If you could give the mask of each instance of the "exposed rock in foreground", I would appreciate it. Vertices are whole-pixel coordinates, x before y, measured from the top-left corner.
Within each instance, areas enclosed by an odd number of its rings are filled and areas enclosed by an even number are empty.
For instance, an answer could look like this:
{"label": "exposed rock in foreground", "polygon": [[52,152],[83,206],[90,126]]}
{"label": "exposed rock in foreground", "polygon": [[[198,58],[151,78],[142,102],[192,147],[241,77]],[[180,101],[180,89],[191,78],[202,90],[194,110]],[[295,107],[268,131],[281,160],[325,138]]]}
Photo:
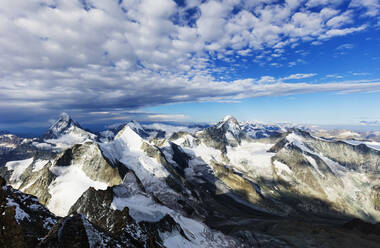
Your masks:
{"label": "exposed rock in foreground", "polygon": [[123,244],[116,239],[114,239],[106,233],[102,231],[98,228],[93,225],[88,221],[81,215],[77,214],[73,215],[67,216],[59,220],[57,224],[51,228],[47,235],[41,240],[37,247],[42,248],[69,247],[75,248],[106,247],[134,247],[126,242]]}
{"label": "exposed rock in foreground", "polygon": [[64,247],[134,247],[126,242],[122,243],[115,239],[92,224],[83,216],[78,214],[69,216],[62,218],[57,217],[39,203],[36,197],[26,194],[14,189],[10,186],[6,186],[4,179],[0,177],[0,247],[15,248],[24,248],[47,247],[51,248]]}
{"label": "exposed rock in foreground", "polygon": [[39,203],[36,197],[22,193],[14,189],[10,186],[5,186],[5,182],[3,178],[0,177],[0,185],[1,183],[0,193],[0,247],[36,247],[39,242],[57,222],[58,218]]}

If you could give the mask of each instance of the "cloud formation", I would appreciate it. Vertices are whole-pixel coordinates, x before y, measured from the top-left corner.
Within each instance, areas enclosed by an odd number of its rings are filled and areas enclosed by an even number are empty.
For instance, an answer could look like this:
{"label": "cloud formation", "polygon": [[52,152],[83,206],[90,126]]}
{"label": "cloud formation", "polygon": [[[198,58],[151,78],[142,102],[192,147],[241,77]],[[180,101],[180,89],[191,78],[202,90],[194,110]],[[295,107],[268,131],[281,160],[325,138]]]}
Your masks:
{"label": "cloud formation", "polygon": [[360,124],[364,126],[380,126],[380,121],[376,120],[372,121],[360,121]]}
{"label": "cloud formation", "polygon": [[288,76],[284,78],[283,79],[283,80],[298,79],[303,79],[312,77],[318,75],[315,73],[306,73],[308,74],[296,73],[298,74],[293,74]]}
{"label": "cloud formation", "polygon": [[[347,92],[380,90],[380,81],[366,82],[357,81],[343,83],[311,84],[303,82],[285,83],[289,79],[305,79],[316,74],[296,74],[280,79],[271,76],[259,79],[251,78],[228,81],[218,80],[212,75],[217,69],[213,61],[217,59],[228,62],[235,56],[250,56],[260,61],[270,57],[280,57],[287,48],[296,46],[303,42],[323,42],[334,37],[362,31],[372,25],[371,21],[358,25],[352,22],[356,10],[361,9],[365,16],[375,19],[380,7],[377,1],[353,1],[345,8],[337,8],[345,1],[337,0],[331,1],[317,0],[301,1],[287,0],[279,5],[276,1],[246,1],[234,0],[212,1],[188,0],[181,4],[168,0],[35,0],[23,1],[1,0],[0,8],[0,115],[9,117],[2,122],[23,122],[37,114],[48,116],[66,109],[79,115],[90,112],[98,116],[162,104],[197,101],[233,101],[250,97],[294,94],[310,92],[332,91]],[[24,113],[16,117],[15,112]]]}

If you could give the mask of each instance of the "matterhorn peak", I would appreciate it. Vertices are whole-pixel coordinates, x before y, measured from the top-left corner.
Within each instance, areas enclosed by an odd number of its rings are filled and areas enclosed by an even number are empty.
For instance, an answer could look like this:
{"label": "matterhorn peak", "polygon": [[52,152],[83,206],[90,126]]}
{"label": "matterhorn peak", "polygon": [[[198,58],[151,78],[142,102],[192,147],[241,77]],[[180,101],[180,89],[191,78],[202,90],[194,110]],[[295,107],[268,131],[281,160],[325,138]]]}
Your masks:
{"label": "matterhorn peak", "polygon": [[56,134],[61,133],[67,129],[75,126],[80,128],[80,127],[79,123],[78,123],[72,119],[70,115],[65,112],[64,112],[62,113],[61,113],[58,119],[49,129],[50,130],[54,133]]}
{"label": "matterhorn peak", "polygon": [[[43,138],[46,139],[54,139],[71,132],[76,132],[87,133],[86,131],[82,130],[81,125],[80,127],[79,123],[73,120],[70,115],[65,112],[62,112],[59,117],[50,127],[48,131],[44,134]],[[87,136],[89,135],[84,135]]]}

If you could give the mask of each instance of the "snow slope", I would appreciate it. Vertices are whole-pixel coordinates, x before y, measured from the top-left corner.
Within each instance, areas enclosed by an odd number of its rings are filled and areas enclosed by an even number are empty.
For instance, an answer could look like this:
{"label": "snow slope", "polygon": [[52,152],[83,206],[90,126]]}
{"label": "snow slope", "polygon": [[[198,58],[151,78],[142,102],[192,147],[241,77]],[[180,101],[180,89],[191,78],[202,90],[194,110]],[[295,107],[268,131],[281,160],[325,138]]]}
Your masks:
{"label": "snow slope", "polygon": [[10,178],[11,184],[14,188],[19,188],[22,183],[22,181],[19,181],[20,176],[22,175],[26,168],[32,164],[33,160],[33,158],[29,158],[24,160],[14,161],[7,162],[5,166],[8,170],[12,170],[13,171]]}
{"label": "snow slope", "polygon": [[266,178],[272,178],[272,169],[271,158],[276,154],[274,153],[267,152],[274,144],[268,144],[257,142],[252,142],[242,141],[241,145],[235,147],[227,146],[227,156],[230,160],[232,166],[237,170],[252,176],[260,176]]}
{"label": "snow slope", "polygon": [[169,248],[176,247],[202,248],[215,247],[232,247],[235,243],[233,240],[219,232],[211,230],[207,226],[200,222],[183,216],[175,211],[159,204],[146,195],[139,194],[125,198],[119,197],[115,197],[111,205],[113,209],[123,210],[127,206],[130,214],[137,222],[145,221],[150,222],[156,222],[158,221],[168,214],[180,225],[188,239],[184,238],[178,231],[161,233],[160,235],[164,242],[165,247]]}
{"label": "snow slope", "polygon": [[100,189],[104,190],[109,186],[105,183],[91,180],[80,168],[78,165],[69,165],[71,166],[59,167],[54,167],[52,170],[53,173],[58,176],[52,183],[49,187],[49,192],[52,196],[48,203],[47,208],[57,216],[66,216],[70,208],[89,187],[93,187],[96,189]]}
{"label": "snow slope", "polygon": [[143,143],[147,143],[139,135],[128,126],[125,126],[123,130],[120,131],[112,142],[99,144],[105,156],[112,161],[120,161],[128,168],[134,171],[137,176],[141,181],[146,189],[151,192],[166,191],[171,191],[163,181],[169,174],[165,167],[154,158],[148,156],[142,148]]}

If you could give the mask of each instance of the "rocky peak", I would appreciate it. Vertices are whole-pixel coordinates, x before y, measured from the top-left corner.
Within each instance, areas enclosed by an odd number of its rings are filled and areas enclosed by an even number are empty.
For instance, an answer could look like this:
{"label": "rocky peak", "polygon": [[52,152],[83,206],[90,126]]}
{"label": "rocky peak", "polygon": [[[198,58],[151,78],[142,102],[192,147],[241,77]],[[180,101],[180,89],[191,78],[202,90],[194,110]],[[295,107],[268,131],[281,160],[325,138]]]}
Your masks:
{"label": "rocky peak", "polygon": [[62,113],[58,119],[48,130],[41,138],[46,142],[51,143],[62,143],[61,147],[65,147],[65,148],[69,147],[74,144],[78,144],[83,142],[89,139],[93,141],[96,137],[96,135],[89,132],[83,129],[78,122],[74,121],[67,113]]}
{"label": "rocky peak", "polygon": [[235,118],[230,115],[227,115],[223,120],[216,125],[216,128],[222,131],[222,132],[225,136],[225,137],[229,144],[230,143],[232,142],[234,144],[240,143],[240,135],[242,130],[241,129],[239,122]]}
{"label": "rocky peak", "polygon": [[313,138],[309,132],[301,129],[299,128],[291,128],[290,130],[289,128],[289,133],[294,133],[295,135],[300,136],[306,138]]}
{"label": "rocky peak", "polygon": [[115,136],[120,136],[121,132],[122,134],[124,129],[124,132],[127,127],[128,127],[134,131],[136,133],[143,138],[148,137],[149,135],[146,131],[141,125],[140,123],[134,120],[133,120],[123,124],[122,124],[115,128],[110,131],[113,132]]}
{"label": "rocky peak", "polygon": [[233,116],[229,115],[227,115],[224,119],[217,124],[217,128],[221,129],[225,132],[230,132],[235,135],[237,135],[239,134],[241,130],[239,122]]}
{"label": "rocky peak", "polygon": [[314,138],[306,131],[297,128],[293,128],[288,130],[288,132],[283,134],[282,138],[268,151],[271,152],[277,152],[283,148],[288,145],[296,146],[300,148],[301,149],[305,148],[305,143],[304,145],[305,140],[311,138],[309,139],[314,140]]}
{"label": "rocky peak", "polygon": [[209,146],[222,151],[222,152],[226,152],[226,146],[228,145],[232,146],[236,146],[240,144],[242,135],[244,135],[240,126],[237,120],[233,117],[228,115],[221,121],[215,125],[207,128],[200,132],[195,135],[199,138]]}
{"label": "rocky peak", "polygon": [[75,127],[81,128],[79,124],[70,117],[67,113],[63,112],[59,117],[57,121],[50,127],[48,132],[56,136],[58,136],[61,134],[65,133],[69,130]]}
{"label": "rocky peak", "polygon": [[114,164],[103,156],[103,154],[98,144],[94,142],[86,142],[83,144],[77,144],[61,153],[57,158],[55,163],[55,167],[65,167],[74,165],[80,165],[81,170],[90,178],[95,181],[98,181],[106,183],[110,185],[115,185],[121,183],[122,179],[123,173],[119,172],[120,165],[115,161]]}

